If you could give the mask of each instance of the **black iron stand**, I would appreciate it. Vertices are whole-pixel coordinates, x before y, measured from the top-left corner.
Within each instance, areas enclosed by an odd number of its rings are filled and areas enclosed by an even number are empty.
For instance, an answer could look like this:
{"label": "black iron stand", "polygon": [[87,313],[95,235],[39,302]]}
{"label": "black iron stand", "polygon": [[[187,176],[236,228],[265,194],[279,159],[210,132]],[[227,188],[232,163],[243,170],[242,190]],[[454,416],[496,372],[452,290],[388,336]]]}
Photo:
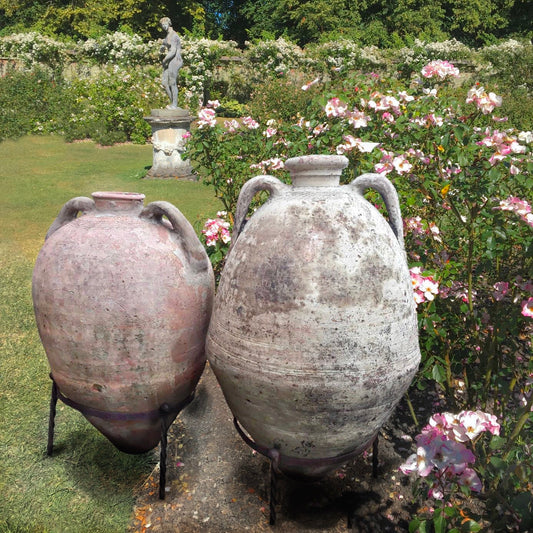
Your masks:
{"label": "black iron stand", "polygon": [[[269,524],[272,526],[276,524],[277,517],[276,508],[278,501],[279,494],[278,489],[278,478],[282,473],[279,466],[281,456],[279,450],[275,448],[267,448],[258,444],[251,440],[244,432],[235,416],[234,418],[234,424],[239,434],[247,445],[270,460],[270,480],[269,503]],[[372,477],[377,479],[378,473],[378,459],[379,435],[378,433],[372,442]],[[360,452],[354,453],[353,452],[342,456],[329,459],[325,459],[319,460],[321,464],[341,464],[347,462],[351,459],[360,454]],[[301,464],[316,464],[317,460],[312,460],[300,459],[296,461]],[[349,514],[348,521],[348,527],[351,528],[352,518]]]}
{"label": "black iron stand", "polygon": [[52,381],[52,385],[50,405],[49,418],[48,436],[47,449],[47,455],[51,456],[53,452],[53,447],[54,435],[55,423],[56,409],[58,398],[58,388],[56,383],[50,375]]}
{"label": "black iron stand", "polygon": [[269,505],[269,525],[275,525],[277,517],[276,512],[276,506],[278,502],[278,488],[277,484],[278,478],[278,473],[273,461],[271,459],[270,464],[270,482]]}
{"label": "black iron stand", "polygon": [[86,415],[96,416],[100,418],[116,420],[125,420],[159,418],[161,422],[160,463],[159,499],[165,499],[167,449],[168,437],[168,431],[176,415],[194,399],[194,392],[187,398],[176,406],[172,407],[168,404],[162,404],[158,410],[146,413],[113,413],[101,411],[84,406],[62,395],[52,375],[49,375],[52,380],[49,419],[47,450],[47,455],[51,456],[53,452],[55,421],[57,401],[60,400],[67,405]]}
{"label": "black iron stand", "polygon": [[168,415],[172,412],[167,404],[163,404],[160,408],[161,415],[161,429],[160,452],[160,469],[159,492],[159,499],[164,501],[165,497],[166,478],[167,446],[167,440],[168,430],[171,424]]}

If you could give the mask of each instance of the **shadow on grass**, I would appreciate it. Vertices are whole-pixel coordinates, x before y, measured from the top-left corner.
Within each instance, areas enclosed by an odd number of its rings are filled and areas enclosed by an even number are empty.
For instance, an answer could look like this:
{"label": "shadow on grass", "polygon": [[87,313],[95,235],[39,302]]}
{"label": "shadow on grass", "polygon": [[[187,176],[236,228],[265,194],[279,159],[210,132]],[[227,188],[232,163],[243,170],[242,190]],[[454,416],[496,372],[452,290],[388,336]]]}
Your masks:
{"label": "shadow on grass", "polygon": [[131,498],[132,490],[141,483],[150,473],[157,461],[157,455],[154,450],[143,454],[131,455],[119,451],[103,436],[87,422],[87,427],[70,431],[64,428],[62,437],[55,440],[52,457],[46,456],[46,460],[63,462],[65,472],[71,479],[74,485],[84,493],[98,499],[115,498],[121,494],[125,498]]}

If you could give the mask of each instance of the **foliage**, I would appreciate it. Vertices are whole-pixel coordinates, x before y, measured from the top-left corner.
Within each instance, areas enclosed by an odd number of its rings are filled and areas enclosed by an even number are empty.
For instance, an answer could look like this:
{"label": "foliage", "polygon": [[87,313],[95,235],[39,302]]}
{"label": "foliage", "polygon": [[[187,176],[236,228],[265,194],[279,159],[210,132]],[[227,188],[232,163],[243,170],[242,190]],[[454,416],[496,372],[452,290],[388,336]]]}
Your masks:
{"label": "foliage", "polygon": [[144,42],[142,38],[136,34],[131,35],[123,32],[116,32],[112,33],[107,33],[97,38],[90,38],[77,44],[80,48],[79,54],[84,57],[95,60],[98,64],[113,63],[130,66],[145,63],[154,63],[156,52],[159,48],[156,43],[152,41]]}
{"label": "foliage", "polygon": [[209,93],[210,99],[229,100],[237,101],[244,106],[249,100],[252,90],[252,83],[247,71],[242,65],[239,58],[230,60],[229,64],[222,66],[219,64]]}
{"label": "foliage", "polygon": [[9,138],[15,138],[32,133],[61,133],[76,105],[70,93],[68,85],[61,79],[57,80],[46,70],[38,68],[34,72],[26,72],[10,71],[6,76],[0,79],[0,93],[2,97],[0,101],[0,141]]}
{"label": "foliage", "polygon": [[64,126],[67,140],[90,138],[101,144],[113,144],[117,142],[131,141],[139,143],[144,143],[150,134],[150,127],[143,117],[149,114],[150,106],[158,100],[160,91],[153,81],[152,71],[133,70],[114,69],[103,69],[98,76],[90,80],[78,80],[72,83],[71,90],[76,97],[78,112],[70,118],[68,126]]}
{"label": "foliage", "polygon": [[[304,111],[308,97],[298,89],[306,80],[318,76],[335,84],[352,71],[375,71],[383,75],[410,79],[419,75],[421,67],[431,61],[451,59],[461,66],[461,76],[453,86],[463,85],[475,77],[484,83],[497,86],[504,98],[505,114],[524,129],[532,129],[533,111],[522,103],[531,97],[531,90],[533,45],[512,40],[476,50],[454,40],[432,43],[415,40],[412,46],[394,50],[384,50],[369,46],[362,47],[346,38],[309,46],[304,50],[284,39],[248,43],[248,48],[240,52],[235,42],[184,37],[182,41],[185,66],[179,71],[180,105],[189,107],[193,112],[207,100],[216,98],[223,102],[229,114],[236,115],[235,105],[227,105],[232,100],[247,106],[253,93],[251,102],[257,115],[273,113],[280,101],[278,115],[285,117]],[[165,103],[165,93],[159,86],[159,48],[155,41],[142,41],[139,35],[115,32],[75,43],[65,43],[35,34],[19,34],[0,38],[0,50],[3,55],[14,58],[22,69],[48,69],[56,84],[82,89],[82,94],[76,95],[69,91],[60,93],[66,100],[64,108],[75,115],[73,122],[94,124],[84,133],[74,128],[74,136],[92,135],[91,131],[105,132],[109,129],[100,118],[95,122],[78,115],[80,106],[72,105],[72,98],[83,101],[87,96],[87,83],[100,84],[105,72],[128,69],[134,78],[144,78],[140,86],[131,85],[130,89],[139,91],[137,100],[131,95],[127,100],[135,109],[131,112],[140,114],[139,107],[146,110],[144,94],[150,96],[150,108]],[[48,124],[37,116],[39,132],[69,131],[63,120],[65,112],[60,109],[56,118]],[[131,138],[132,132],[110,133],[107,141]],[[143,123],[136,140],[148,132]],[[118,95],[110,99],[119,104],[124,98]],[[152,83],[144,77],[148,71],[152,77]],[[12,109],[22,109],[24,103],[20,102]],[[115,84],[116,90],[120,90],[121,84]]]}
{"label": "foliage", "polygon": [[214,219],[207,219],[201,233],[201,240],[205,247],[213,268],[216,282],[218,283],[224,266],[226,256],[229,251],[231,239],[231,232],[233,224],[233,217],[225,211],[219,211]]}
{"label": "foliage", "polygon": [[264,40],[253,43],[247,43],[246,61],[255,82],[260,82],[266,78],[286,74],[293,69],[297,68],[301,68],[304,60],[304,53],[302,49],[284,38],[281,37],[276,40]]}
{"label": "foliage", "polygon": [[454,0],[448,8],[451,13],[450,31],[454,32],[457,37],[462,40],[467,39],[477,39],[481,38],[482,42],[490,41],[493,35],[498,33],[506,28],[509,23],[510,15],[514,2],[510,2],[506,0],[477,0],[466,2],[463,0]]}
{"label": "foliage", "polygon": [[348,4],[344,1],[326,2],[322,0],[310,0],[298,3],[291,0],[273,0],[265,1],[247,0],[242,10],[247,17],[249,35],[256,39],[269,35],[274,38],[287,36],[302,46],[310,42],[319,42],[324,35],[353,38],[365,44],[386,47],[406,45],[418,37],[427,40],[443,40],[454,38],[476,45],[489,43],[493,40],[515,33],[527,37],[531,35],[531,24],[524,23],[525,9],[520,0],[477,0],[475,5],[459,0],[441,0],[430,3],[414,0],[403,0],[393,3],[382,2],[374,0]]}
{"label": "foliage", "polygon": [[361,13],[355,9],[353,3],[346,0],[307,0],[302,2],[291,0],[279,0],[274,14],[278,16],[288,28],[288,34],[291,39],[301,44],[316,40],[319,36],[333,31],[342,33],[346,29],[356,27],[361,23]]}
{"label": "foliage", "polygon": [[387,59],[384,55],[383,51],[374,46],[361,47],[356,41],[347,39],[339,39],[331,41],[325,42],[318,45],[306,47],[306,53],[315,60],[314,68],[322,68],[323,72],[333,75],[340,75],[349,71],[358,70],[374,70],[380,68],[384,68],[387,64]]}
{"label": "foliage", "polygon": [[456,415],[448,412],[431,416],[429,423],[416,438],[417,449],[399,469],[406,475],[415,473],[426,483],[420,483],[415,491],[420,492],[429,487],[428,497],[441,504],[439,509],[430,511],[428,519],[417,517],[411,522],[409,531],[427,531],[431,523],[435,531],[445,532],[449,526],[455,527],[455,531],[479,531],[482,527],[469,509],[468,498],[474,492],[481,493],[482,483],[473,467],[477,458],[476,451],[481,445],[480,441],[486,432],[499,436],[500,426],[495,416],[478,410],[478,411],[462,411]]}
{"label": "foliage", "polygon": [[[243,163],[266,151],[266,146],[256,121],[249,121],[245,118],[240,121],[227,121],[224,128],[218,125],[215,116],[215,112],[210,106],[199,112],[199,120],[193,134],[193,141],[188,141],[184,157],[190,160],[197,173],[208,183],[214,186],[215,194],[221,201],[226,211],[233,214],[240,190],[244,182],[253,177],[253,171]],[[226,145],[229,130],[236,128],[240,131],[240,135],[232,136],[232,146],[230,150]]]}
{"label": "foliage", "polygon": [[239,117],[245,115],[247,111],[247,106],[238,102],[237,100],[226,100],[228,99],[222,101],[220,106],[217,110],[217,114],[221,117],[232,118]]}
{"label": "foliage", "polygon": [[282,76],[270,80],[267,88],[262,84],[257,84],[252,92],[249,104],[250,110],[253,116],[264,123],[270,119],[280,119],[285,121],[296,120],[300,114],[305,114],[312,101],[312,94],[301,89],[306,80],[301,73],[294,73],[290,76]]}
{"label": "foliage", "polygon": [[185,104],[192,109],[196,109],[203,104],[212,89],[214,78],[214,71],[220,58],[225,55],[234,55],[238,43],[230,41],[215,41],[207,39],[193,39],[187,38],[182,40],[184,66],[180,71],[179,86],[180,84],[180,93],[183,94]]}
{"label": "foliage", "polygon": [[[531,191],[533,187],[532,132],[513,129],[502,113],[506,105],[500,96],[476,83],[466,93],[453,87],[461,72],[450,62],[436,58],[419,70],[419,78],[406,87],[403,82],[375,74],[313,79],[300,87],[307,104],[293,107],[301,116],[254,116],[226,122],[217,122],[213,108],[201,110],[199,125],[188,141],[187,153],[206,182],[212,184],[228,212],[234,212],[238,193],[243,183],[259,172],[277,175],[287,181],[282,165],[286,158],[307,153],[345,154],[352,163],[342,176],[345,182],[364,172],[386,173],[399,191],[406,229],[406,243],[418,308],[422,364],[415,386],[423,389],[429,382],[437,385],[451,404],[466,409],[489,409],[502,420],[502,438],[506,439],[503,453],[484,455],[476,467],[492,488],[490,494],[495,497],[503,486],[509,486],[506,475],[516,457],[524,456],[531,433],[531,379],[533,364],[530,358],[533,282],[528,278],[533,266]],[[525,518],[530,507],[524,501],[530,489],[520,476],[514,478],[514,488],[505,501],[505,513],[514,512],[514,521]],[[434,516],[434,525],[465,519],[454,506],[451,511],[444,509]],[[525,401],[515,396],[522,389]],[[368,198],[379,204],[375,193]]]}
{"label": "foliage", "polygon": [[479,54],[488,65],[479,72],[480,80],[484,83],[490,83],[497,84],[498,89],[504,98],[507,105],[506,112],[511,122],[523,124],[524,128],[531,129],[533,125],[533,107],[521,104],[523,102],[530,101],[533,97],[533,45],[519,42],[513,39],[480,49]]}
{"label": "foliage", "polygon": [[[0,112],[4,120],[0,128],[0,138],[8,138],[31,133],[62,133],[68,140],[92,138],[103,145],[126,141],[145,142],[151,130],[142,117],[149,114],[151,108],[165,105],[166,97],[159,83],[158,67],[130,68],[135,64],[155,62],[157,46],[152,42],[144,44],[139,37],[118,32],[71,46],[80,63],[97,63],[99,68],[89,70],[89,75],[61,75],[66,55],[65,47],[62,43],[47,38],[37,39],[32,46],[33,34],[12,36],[0,39],[0,50],[22,61],[28,71],[12,72],[0,81],[5,93],[0,106]],[[183,54],[186,65],[180,72],[180,103],[194,109],[203,102],[212,85],[215,66],[222,55],[231,55],[237,43],[212,41],[205,39],[183,39]],[[57,72],[52,74],[51,65]]]}
{"label": "foliage", "polygon": [[27,33],[17,33],[5,36],[0,39],[0,57],[7,57],[16,58],[21,61],[25,68],[30,69],[36,66],[45,66],[55,71],[61,68],[67,59],[67,54],[68,48],[66,44],[36,32],[29,32]]}
{"label": "foliage", "polygon": [[426,42],[417,38],[411,46],[403,47],[395,53],[395,58],[398,63],[398,70],[403,77],[409,79],[413,73],[418,74],[423,66],[434,60],[448,60],[457,63],[472,60],[474,59],[474,53],[470,48],[461,42],[454,39],[438,42]]}
{"label": "foliage", "polygon": [[311,42],[319,43],[325,36],[350,38],[367,45],[386,47],[396,47],[408,44],[418,37],[424,40],[442,40],[454,38],[476,45],[489,44],[496,39],[513,36],[531,38],[532,30],[527,1],[521,0],[477,0],[473,3],[462,0],[439,0],[430,4],[421,0],[399,0],[395,3],[373,0],[351,3],[346,0],[307,0],[303,2],[292,0],[192,0],[186,3],[178,3],[167,0],[129,0],[117,3],[110,0],[91,0],[75,3],[62,1],[28,0],[0,0],[0,26],[9,32],[30,30],[77,39],[95,38],[108,32],[123,31],[153,38],[159,35],[158,20],[164,15],[171,17],[178,32],[194,38],[222,38],[236,41],[243,45],[246,39],[254,39],[287,37],[302,46]]}
{"label": "foliage", "polygon": [[129,0],[117,3],[109,0],[88,0],[82,3],[34,1],[36,0],[0,0],[0,26],[12,31],[22,31],[30,29],[49,35],[67,36],[73,39],[85,38],[95,38],[108,32],[123,31],[140,34],[144,37],[157,37],[160,31],[158,21],[164,15],[170,16],[175,22],[179,21],[183,28],[191,28],[195,19],[191,11],[196,1],[186,6],[165,0]]}

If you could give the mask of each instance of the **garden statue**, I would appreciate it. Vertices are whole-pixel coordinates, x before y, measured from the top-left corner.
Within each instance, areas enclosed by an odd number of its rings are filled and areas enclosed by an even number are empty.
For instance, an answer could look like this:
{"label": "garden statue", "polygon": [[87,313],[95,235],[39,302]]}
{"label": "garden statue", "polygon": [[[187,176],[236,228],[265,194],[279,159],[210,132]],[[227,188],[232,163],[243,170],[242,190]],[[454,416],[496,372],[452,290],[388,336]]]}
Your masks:
{"label": "garden statue", "polygon": [[149,178],[196,179],[189,161],[181,159],[185,148],[185,141],[190,131],[190,125],[194,117],[190,114],[189,110],[178,107],[178,87],[177,80],[179,71],[183,64],[180,38],[173,28],[170,18],[164,16],[160,21],[160,25],[167,34],[161,45],[161,52],[166,54],[162,61],[163,72],[162,77],[162,83],[171,103],[163,109],[152,109],[150,116],[144,118],[150,125],[152,129],[153,165],[145,177]]}
{"label": "garden statue", "polygon": [[178,95],[178,90],[177,81],[179,70],[183,65],[183,61],[181,55],[181,43],[178,35],[172,27],[172,23],[169,17],[165,17],[160,20],[161,28],[168,33],[162,43],[160,52],[166,54],[162,61],[163,70],[162,83],[169,98],[171,103],[166,107],[169,109],[177,109]]}

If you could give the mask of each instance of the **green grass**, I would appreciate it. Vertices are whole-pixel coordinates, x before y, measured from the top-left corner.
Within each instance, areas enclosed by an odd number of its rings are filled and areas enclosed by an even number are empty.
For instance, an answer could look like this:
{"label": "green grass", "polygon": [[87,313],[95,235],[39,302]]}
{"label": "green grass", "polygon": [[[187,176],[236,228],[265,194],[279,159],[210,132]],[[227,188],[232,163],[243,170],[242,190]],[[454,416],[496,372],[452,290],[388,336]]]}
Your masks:
{"label": "green grass", "polygon": [[152,162],[152,146],[123,145],[102,149],[90,142],[67,144],[57,137],[26,137],[16,141],[0,143],[0,482],[0,532],[118,532],[126,530],[132,517],[135,490],[149,475],[158,456],[153,452],[133,457],[118,451],[76,411],[59,403],[56,424],[54,456],[46,457],[50,385],[48,363],[36,330],[31,297],[31,280],[33,265],[48,228],[65,202],[74,196],[88,196],[96,190],[119,190],[145,193],[146,201],[165,200],[177,206],[198,230],[205,218],[214,214],[219,207],[212,190],[200,183],[139,179]]}

